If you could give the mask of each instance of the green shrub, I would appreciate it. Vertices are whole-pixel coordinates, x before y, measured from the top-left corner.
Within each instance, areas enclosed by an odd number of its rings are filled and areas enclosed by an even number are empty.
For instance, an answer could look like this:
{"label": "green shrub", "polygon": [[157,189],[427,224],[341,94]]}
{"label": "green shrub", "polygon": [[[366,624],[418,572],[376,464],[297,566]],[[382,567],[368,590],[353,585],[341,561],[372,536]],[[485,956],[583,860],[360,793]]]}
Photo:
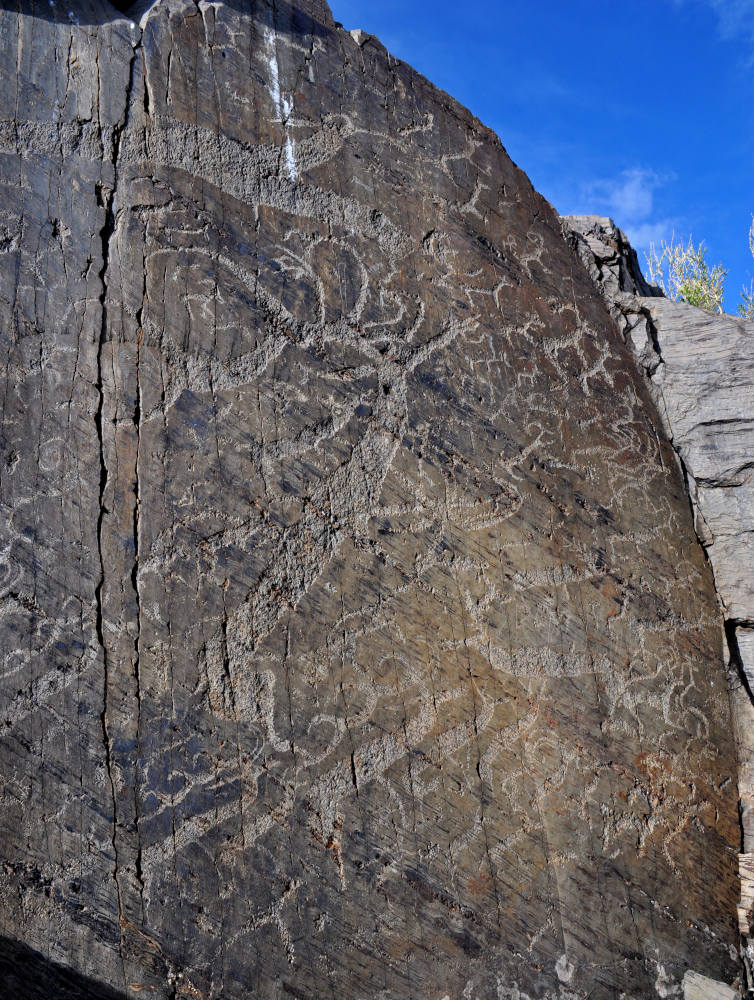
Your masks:
{"label": "green shrub", "polygon": [[[645,255],[650,281],[659,287],[667,297],[675,301],[683,301],[711,312],[723,313],[724,284],[728,272],[719,264],[711,269],[705,259],[705,249],[702,241],[697,247],[690,236],[687,246],[680,242],[676,243],[674,233],[669,244],[661,241],[659,255],[656,250],[654,243],[650,244],[649,255]],[[748,320],[754,320],[754,278],[748,288],[744,287],[741,293],[742,300],[738,307],[738,314]],[[754,214],[749,233],[749,247],[754,258]]]}
{"label": "green shrub", "polygon": [[[748,290],[744,287],[741,293],[742,301],[738,306],[738,314],[749,320],[754,320],[754,279],[751,280]],[[749,232],[749,248],[754,258],[754,214]]]}
{"label": "green shrub", "polygon": [[657,253],[654,243],[650,244],[650,250],[646,258],[650,280],[661,288],[665,295],[674,301],[682,301],[718,314],[723,312],[724,283],[728,272],[719,264],[711,269],[705,259],[705,249],[702,241],[695,247],[691,236],[686,246],[681,242],[676,243],[674,233],[669,244],[661,241],[661,253]]}

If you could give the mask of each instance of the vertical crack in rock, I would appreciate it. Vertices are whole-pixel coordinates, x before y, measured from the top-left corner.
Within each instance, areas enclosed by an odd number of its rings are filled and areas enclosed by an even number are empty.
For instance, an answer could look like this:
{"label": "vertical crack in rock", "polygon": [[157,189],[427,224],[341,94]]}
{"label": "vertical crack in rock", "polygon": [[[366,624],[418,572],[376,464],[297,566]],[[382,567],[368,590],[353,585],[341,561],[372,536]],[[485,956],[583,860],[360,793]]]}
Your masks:
{"label": "vertical crack in rock", "polygon": [[[128,123],[133,90],[137,55],[141,39],[134,45],[130,60],[123,112],[120,119],[113,125],[110,143],[110,159],[113,175],[113,186],[98,185],[97,191],[99,204],[104,210],[104,222],[100,232],[102,261],[99,277],[101,284],[100,304],[101,324],[97,355],[97,380],[98,402],[95,418],[100,460],[99,503],[97,534],[100,567],[100,576],[95,589],[97,635],[103,658],[103,708],[101,717],[106,769],[111,793],[113,816],[112,824],[113,874],[118,900],[118,922],[121,962],[125,979],[125,956],[123,952],[123,928],[125,919],[122,892],[120,882],[118,837],[119,818],[118,799],[113,769],[113,739],[109,723],[109,702],[112,679],[104,607],[103,593],[107,580],[107,572],[103,550],[104,519],[110,512],[106,504],[109,473],[107,466],[104,422],[106,399],[103,357],[105,346],[110,336],[108,317],[108,277],[111,255],[111,245],[116,235],[117,221],[115,213],[121,140]],[[138,600],[138,460],[137,456],[137,484],[134,514],[134,534],[135,558],[132,579]],[[139,389],[133,418],[138,435],[140,419]],[[138,647],[139,637],[137,632],[136,645],[136,668],[138,684]],[[141,882],[141,862],[139,857],[138,876]]]}
{"label": "vertical crack in rock", "polygon": [[144,923],[144,881],[142,867],[142,850],[139,826],[139,800],[141,717],[142,697],[140,667],[142,613],[139,576],[141,496],[140,485],[142,399],[141,365],[143,334],[143,313],[147,292],[146,262],[143,269],[141,306],[136,314],[137,335],[135,376],[136,380],[136,390],[134,400],[133,422],[136,435],[136,452],[134,470],[135,481],[134,485],[133,536],[134,555],[131,580],[136,602],[136,634],[134,640],[134,675],[136,686],[137,714],[136,725],[136,747],[134,805],[134,819],[137,845],[135,862],[136,876],[139,885],[142,919]]}
{"label": "vertical crack in rock", "polygon": [[[112,207],[113,191],[100,188],[105,217],[101,232],[102,248],[102,265],[100,277],[102,283],[101,302],[101,326],[97,357],[97,387],[99,398],[95,419],[99,447],[100,469],[99,496],[99,510],[97,524],[98,549],[100,562],[100,577],[95,589],[97,634],[103,657],[103,706],[101,718],[106,767],[112,799],[112,846],[114,855],[113,876],[118,896],[118,926],[122,924],[122,901],[118,876],[117,812],[117,800],[112,768],[112,746],[108,726],[108,703],[110,686],[108,649],[105,634],[103,603],[103,590],[106,578],[106,573],[102,547],[104,517],[108,513],[105,503],[108,475],[105,457],[105,446],[103,422],[105,395],[103,372],[103,350],[107,329],[107,276],[110,242],[115,229]],[[121,961],[123,961],[121,932]]]}

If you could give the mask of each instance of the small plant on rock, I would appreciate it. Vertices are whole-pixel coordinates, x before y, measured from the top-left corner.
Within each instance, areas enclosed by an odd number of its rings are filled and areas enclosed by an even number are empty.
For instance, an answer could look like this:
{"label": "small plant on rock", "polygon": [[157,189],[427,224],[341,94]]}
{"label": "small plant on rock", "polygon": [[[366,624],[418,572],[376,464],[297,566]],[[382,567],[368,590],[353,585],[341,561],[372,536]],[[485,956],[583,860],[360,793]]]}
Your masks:
{"label": "small plant on rock", "polygon": [[[751,280],[748,290],[744,287],[741,292],[742,300],[738,307],[738,313],[744,318],[748,320],[754,320],[754,279]],[[749,248],[754,258],[754,216],[752,216],[752,221],[749,233]]]}
{"label": "small plant on rock", "polygon": [[724,284],[727,272],[720,263],[711,269],[705,259],[705,249],[702,241],[696,247],[690,236],[687,246],[680,242],[676,243],[674,234],[669,243],[661,242],[659,255],[653,242],[646,259],[651,281],[660,287],[666,296],[674,301],[682,301],[712,312],[723,313]]}

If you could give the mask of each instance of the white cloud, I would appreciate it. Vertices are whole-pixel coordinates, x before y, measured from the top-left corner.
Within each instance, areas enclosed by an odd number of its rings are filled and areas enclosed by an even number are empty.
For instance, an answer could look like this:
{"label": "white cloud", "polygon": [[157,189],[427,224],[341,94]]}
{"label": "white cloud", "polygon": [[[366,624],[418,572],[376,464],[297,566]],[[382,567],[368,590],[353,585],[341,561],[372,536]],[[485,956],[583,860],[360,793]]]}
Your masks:
{"label": "white cloud", "polygon": [[669,242],[674,227],[672,219],[665,219],[660,221],[643,223],[629,226],[624,229],[631,245],[636,249],[646,250],[652,244],[658,245],[663,241]]}
{"label": "white cloud", "polygon": [[[715,12],[718,18],[720,34],[725,39],[742,38],[754,43],[754,0],[701,0]],[[690,0],[673,0],[674,6],[679,9],[687,4]]]}
{"label": "white cloud", "polygon": [[617,178],[594,181],[585,186],[582,196],[607,209],[608,214],[616,216],[616,221],[628,224],[628,220],[638,221],[647,219],[653,211],[654,191],[663,181],[654,171],[637,168],[622,171]]}
{"label": "white cloud", "polygon": [[716,12],[720,19],[721,30],[726,37],[731,37],[743,32],[754,38],[754,0],[706,0]]}
{"label": "white cloud", "polygon": [[657,243],[670,237],[676,222],[672,218],[656,217],[655,190],[674,178],[672,174],[661,175],[649,169],[634,167],[623,171],[615,177],[597,179],[582,185],[577,196],[564,210],[566,214],[595,214],[610,216],[619,227],[625,231],[633,246],[640,250],[647,249],[652,242]]}

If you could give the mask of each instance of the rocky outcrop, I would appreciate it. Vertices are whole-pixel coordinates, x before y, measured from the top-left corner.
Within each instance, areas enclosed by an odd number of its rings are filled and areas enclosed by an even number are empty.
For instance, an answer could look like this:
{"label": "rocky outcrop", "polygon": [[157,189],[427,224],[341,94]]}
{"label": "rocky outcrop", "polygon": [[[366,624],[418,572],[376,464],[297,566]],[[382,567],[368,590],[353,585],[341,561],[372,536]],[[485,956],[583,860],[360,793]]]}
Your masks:
{"label": "rocky outcrop", "polygon": [[674,446],[693,507],[697,535],[711,562],[725,623],[739,754],[743,852],[740,858],[742,897],[740,912],[742,934],[750,937],[754,924],[754,713],[751,694],[754,687],[754,323],[732,316],[711,314],[683,303],[669,302],[643,280],[635,255],[626,238],[611,220],[597,217],[569,217],[564,220],[574,244],[646,372],[667,433]]}
{"label": "rocky outcrop", "polygon": [[[666,429],[681,461],[694,510],[697,533],[713,565],[717,589],[727,621],[739,632],[738,643],[744,664],[753,656],[754,598],[754,388],[754,324],[737,317],[713,314],[665,298],[643,280],[635,253],[622,233],[610,220],[597,217],[569,217],[565,220],[575,238],[578,252],[605,297],[625,337],[631,343],[652,382],[653,393]],[[749,680],[754,683],[754,659],[749,660]]]}
{"label": "rocky outcrop", "polygon": [[705,980],[732,985],[738,976],[736,767],[712,573],[696,540],[683,483],[642,374],[549,207],[480,122],[366,35],[339,29],[324,2],[160,0],[121,15],[99,0],[58,5],[5,1],[0,16],[0,344],[3,362],[0,552],[1,745],[0,912],[5,983],[25,983],[30,997],[68,990],[143,998],[516,997],[605,1000],[676,996]]}
{"label": "rocky outcrop", "polygon": [[[672,429],[673,442],[684,465],[696,515],[697,532],[708,553],[714,569],[717,588],[728,620],[738,629],[754,626],[754,427],[754,323],[730,316],[718,316],[664,299],[654,299],[645,304],[656,333],[662,361],[652,377],[663,405],[665,419]],[[754,659],[748,666],[754,682]],[[743,639],[744,648],[748,649],[748,638]]]}
{"label": "rocky outcrop", "polygon": [[740,871],[742,884],[741,931],[749,937],[754,929],[754,707],[751,699],[754,688],[754,323],[732,317],[712,316],[698,309],[656,298],[647,307],[662,358],[653,379],[679,454],[694,507],[697,532],[710,558],[725,619],[733,686],[733,701],[737,724],[740,763],[739,778],[743,835]]}

